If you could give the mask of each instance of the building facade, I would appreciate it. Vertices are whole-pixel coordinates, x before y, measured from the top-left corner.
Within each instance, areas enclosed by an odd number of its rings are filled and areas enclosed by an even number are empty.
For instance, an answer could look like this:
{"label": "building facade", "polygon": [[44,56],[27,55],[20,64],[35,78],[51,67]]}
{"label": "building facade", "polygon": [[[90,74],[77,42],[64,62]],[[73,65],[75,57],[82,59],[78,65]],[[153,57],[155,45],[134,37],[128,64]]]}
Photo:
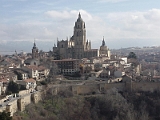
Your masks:
{"label": "building facade", "polygon": [[59,70],[59,73],[62,73],[64,75],[74,75],[75,73],[80,71],[80,66],[81,60],[77,59],[63,59],[61,60],[54,60],[53,59],[52,64],[56,64]]}
{"label": "building facade", "polygon": [[53,53],[59,55],[59,59],[64,59],[69,58],[78,59],[87,58],[103,56],[109,56],[110,58],[110,50],[105,45],[104,38],[102,44],[103,44],[100,49],[91,49],[91,41],[87,40],[86,37],[86,30],[85,23],[81,17],[81,14],[79,13],[77,21],[75,22],[73,35],[70,39],[59,41],[57,38],[57,47],[55,44],[53,48]]}

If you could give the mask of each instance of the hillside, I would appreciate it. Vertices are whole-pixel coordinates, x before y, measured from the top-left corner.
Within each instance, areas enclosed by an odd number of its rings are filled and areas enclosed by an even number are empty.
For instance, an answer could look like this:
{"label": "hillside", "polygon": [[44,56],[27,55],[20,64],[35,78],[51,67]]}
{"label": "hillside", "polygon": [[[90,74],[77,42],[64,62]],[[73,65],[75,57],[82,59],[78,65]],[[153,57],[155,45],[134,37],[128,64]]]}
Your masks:
{"label": "hillside", "polygon": [[69,91],[61,91],[58,95],[54,96],[53,97],[49,91],[48,91],[46,95],[42,101],[37,104],[32,104],[28,105],[26,109],[23,113],[19,112],[14,115],[14,120],[36,120],[34,119],[43,120],[138,120],[159,120],[160,118],[158,111],[160,110],[160,92],[156,92],[150,93],[151,92],[131,93],[126,92],[122,93],[118,93],[116,89],[110,89],[112,90],[108,90],[105,94],[98,95],[94,95],[82,96],[74,95]]}

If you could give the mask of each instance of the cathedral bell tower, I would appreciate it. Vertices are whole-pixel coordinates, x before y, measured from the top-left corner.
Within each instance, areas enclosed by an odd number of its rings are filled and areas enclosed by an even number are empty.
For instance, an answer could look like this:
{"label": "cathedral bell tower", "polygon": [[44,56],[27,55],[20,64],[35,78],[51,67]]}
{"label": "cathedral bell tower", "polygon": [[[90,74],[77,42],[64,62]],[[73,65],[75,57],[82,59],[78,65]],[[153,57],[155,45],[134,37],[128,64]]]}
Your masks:
{"label": "cathedral bell tower", "polygon": [[74,36],[75,50],[75,58],[83,58],[84,56],[83,57],[84,53],[85,49],[86,51],[86,35],[85,22],[82,20],[81,15],[80,13],[79,13],[77,21],[75,22],[74,31],[73,38]]}
{"label": "cathedral bell tower", "polygon": [[99,53],[100,51],[100,56],[105,56],[109,58],[110,60],[110,51],[108,47],[106,46],[105,41],[103,36],[102,45],[101,44],[100,49]]}
{"label": "cathedral bell tower", "polygon": [[36,46],[35,40],[34,43],[32,50],[32,59],[37,59],[39,57],[38,48]]}

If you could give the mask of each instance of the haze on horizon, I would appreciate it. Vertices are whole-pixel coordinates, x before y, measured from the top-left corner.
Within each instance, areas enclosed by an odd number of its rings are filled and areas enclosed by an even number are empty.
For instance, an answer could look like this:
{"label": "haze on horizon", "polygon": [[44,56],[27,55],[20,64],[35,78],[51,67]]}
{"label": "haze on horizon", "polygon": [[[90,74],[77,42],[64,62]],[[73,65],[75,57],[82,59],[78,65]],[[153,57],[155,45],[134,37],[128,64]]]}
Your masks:
{"label": "haze on horizon", "polygon": [[159,35],[160,28],[160,1],[158,0],[140,0],[79,0],[78,2],[74,0],[66,1],[68,0],[58,0],[60,1],[46,0],[0,0],[0,12],[1,10],[0,19],[0,51],[4,49],[13,51],[14,49],[29,51],[31,50],[34,39],[36,40],[37,45],[39,49],[46,50],[52,50],[53,44],[56,43],[57,39],[62,40],[71,37],[73,34],[73,30],[74,24],[77,19],[79,11],[81,14],[82,18],[86,24],[87,39],[92,41],[92,48],[99,48],[103,37],[105,38],[106,44],[109,48],[114,49],[124,47],[134,47],[153,46],[153,45],[160,46],[160,33]]}

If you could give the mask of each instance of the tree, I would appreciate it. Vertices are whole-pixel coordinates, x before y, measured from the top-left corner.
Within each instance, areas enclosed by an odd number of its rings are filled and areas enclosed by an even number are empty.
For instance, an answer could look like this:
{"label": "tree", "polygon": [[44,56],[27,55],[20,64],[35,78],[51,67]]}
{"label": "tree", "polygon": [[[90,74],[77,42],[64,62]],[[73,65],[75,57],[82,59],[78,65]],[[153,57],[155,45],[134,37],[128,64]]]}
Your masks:
{"label": "tree", "polygon": [[12,81],[10,81],[8,85],[8,91],[12,92],[13,93],[18,93],[20,90],[20,85],[19,85],[16,83]]}
{"label": "tree", "polygon": [[15,72],[16,76],[17,75],[18,80],[22,80],[22,74],[16,71]]}
{"label": "tree", "polygon": [[3,112],[5,111],[1,112],[0,113],[0,120],[12,120],[12,117],[11,117],[9,112]]}
{"label": "tree", "polygon": [[130,59],[132,58],[137,59],[137,57],[135,53],[134,52],[130,52],[127,58]]}

